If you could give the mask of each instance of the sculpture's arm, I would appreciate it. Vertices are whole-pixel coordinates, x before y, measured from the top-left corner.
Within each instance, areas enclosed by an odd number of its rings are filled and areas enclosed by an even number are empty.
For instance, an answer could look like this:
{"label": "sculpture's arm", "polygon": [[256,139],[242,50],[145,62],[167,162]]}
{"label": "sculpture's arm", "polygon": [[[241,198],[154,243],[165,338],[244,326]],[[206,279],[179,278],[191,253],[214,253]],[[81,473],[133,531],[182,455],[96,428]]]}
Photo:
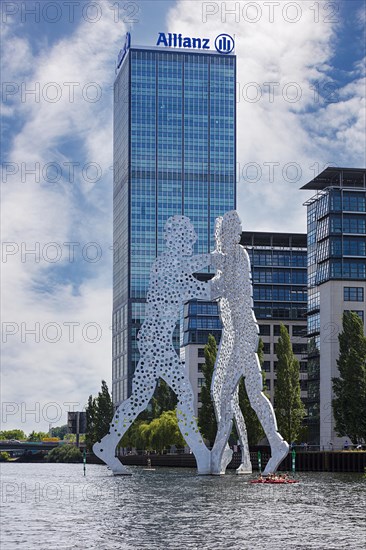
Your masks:
{"label": "sculpture's arm", "polygon": [[226,256],[222,253],[215,250],[215,251],[211,253],[211,265],[217,270],[223,270],[224,261]]}
{"label": "sculpture's arm", "polygon": [[185,283],[183,289],[183,295],[182,297],[184,302],[189,300],[196,299],[208,301],[212,300],[211,299],[211,295],[210,284],[206,282],[200,281],[196,279],[191,275]]}
{"label": "sculpture's arm", "polygon": [[199,271],[201,269],[210,265],[210,254],[198,254],[200,255],[195,255],[190,257],[184,258],[184,262],[185,270],[190,273],[194,273]]}
{"label": "sculpture's arm", "polygon": [[219,299],[222,295],[222,275],[220,271],[210,282],[211,291],[211,295],[210,300],[213,301]]}
{"label": "sculpture's arm", "polygon": [[217,271],[216,276],[210,281],[211,287],[211,300],[215,300],[219,299],[222,295],[223,274],[225,258],[225,255],[217,251],[211,252],[211,264]]}

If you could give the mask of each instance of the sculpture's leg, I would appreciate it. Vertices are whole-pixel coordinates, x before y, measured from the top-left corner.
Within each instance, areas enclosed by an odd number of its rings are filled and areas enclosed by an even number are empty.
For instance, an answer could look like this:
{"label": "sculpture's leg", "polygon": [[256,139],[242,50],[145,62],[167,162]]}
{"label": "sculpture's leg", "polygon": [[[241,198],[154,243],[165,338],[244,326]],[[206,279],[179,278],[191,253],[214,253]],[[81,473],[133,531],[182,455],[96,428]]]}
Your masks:
{"label": "sculpture's leg", "polygon": [[224,474],[227,466],[230,462],[232,458],[232,452],[228,445],[228,440],[232,430],[233,416],[233,412],[231,404],[232,398],[232,393],[231,389],[233,385],[227,378],[223,385],[220,400],[220,419],[218,423],[218,427],[214,445],[212,449],[211,466],[212,475],[220,475]]}
{"label": "sculpture's leg", "polygon": [[[226,410],[224,391],[230,391],[229,385],[226,389],[225,383],[227,380],[231,357],[234,343],[233,338],[233,331],[230,332],[231,320],[230,323],[226,322],[226,326],[223,331],[219,347],[211,384],[211,395],[214,406],[215,414],[218,428],[222,424],[221,420],[222,410]],[[219,436],[220,440],[216,437],[214,446],[215,450],[215,457],[211,459],[212,473],[216,475],[224,474],[227,466],[231,462],[233,453],[227,442],[225,429],[221,431]],[[233,414],[229,406],[229,415]]]}
{"label": "sculpture's leg", "polygon": [[136,369],[133,380],[132,392],[131,396],[120,405],[117,410],[110,425],[109,432],[98,442],[93,445],[93,452],[106,463],[115,475],[130,475],[129,471],[120,461],[115,455],[117,445],[121,439],[138,415],[146,408],[154,393],[157,378],[155,369],[147,369],[145,372],[142,359]]}
{"label": "sculpture's leg", "polygon": [[250,458],[250,453],[249,449],[247,431],[245,421],[241,410],[239,404],[239,387],[237,386],[232,399],[232,406],[234,414],[234,419],[240,443],[241,449],[241,463],[235,472],[238,474],[245,474],[252,473],[252,466]]}
{"label": "sculpture's leg", "polygon": [[262,391],[263,381],[257,353],[251,353],[245,368],[245,383],[246,389],[250,403],[257,415],[266,435],[271,448],[271,457],[264,471],[264,474],[274,473],[282,461],[287,456],[289,449],[289,445],[282,437],[277,430],[277,424],[275,414],[271,403]]}
{"label": "sculpture's leg", "polygon": [[[225,366],[222,359],[223,359],[221,352],[222,350],[222,345],[220,344],[218,355],[218,360],[215,367],[212,379],[211,388],[211,396],[213,403],[214,407],[217,426],[219,426],[221,417],[221,406],[223,386],[223,382],[225,378]],[[226,444],[221,458],[220,467],[220,473],[224,474],[227,466],[231,462],[232,456],[232,451],[227,443]],[[219,468],[215,466],[215,471]],[[218,443],[217,446],[218,449]]]}
{"label": "sculpture's leg", "polygon": [[160,376],[163,378],[176,394],[178,399],[177,410],[177,418],[179,427],[183,437],[195,456],[197,465],[197,472],[201,475],[209,475],[211,472],[211,454],[209,450],[206,446],[199,431],[196,419],[194,415],[193,396],[193,391],[188,377],[184,369],[184,366],[174,352],[174,356],[170,356],[167,361],[167,367],[161,370]]}

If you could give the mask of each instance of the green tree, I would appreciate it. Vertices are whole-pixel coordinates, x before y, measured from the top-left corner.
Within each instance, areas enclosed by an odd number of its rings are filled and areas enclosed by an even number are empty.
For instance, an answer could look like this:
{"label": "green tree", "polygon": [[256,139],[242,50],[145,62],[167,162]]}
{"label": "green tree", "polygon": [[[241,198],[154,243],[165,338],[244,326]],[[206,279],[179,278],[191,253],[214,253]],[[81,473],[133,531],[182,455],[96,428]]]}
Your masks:
{"label": "green tree", "polygon": [[85,440],[88,450],[91,450],[94,443],[100,439],[109,432],[109,426],[114,414],[114,409],[111,397],[106,382],[102,380],[101,390],[95,398],[91,395],[89,397],[86,409],[86,421],[87,425],[86,429]]}
{"label": "green tree", "polygon": [[[77,439],[76,434],[71,434],[71,433],[65,435],[63,441],[67,442],[72,443],[76,442]],[[85,434],[80,434],[79,437],[79,443],[81,443],[85,442]]]}
{"label": "green tree", "polygon": [[137,419],[129,428],[125,433],[122,438],[119,444],[119,447],[127,448],[128,447],[140,449],[148,449],[148,438],[144,434],[144,427],[149,425],[148,421],[141,419]]}
{"label": "green tree", "polygon": [[182,447],[186,444],[180,432],[175,410],[170,410],[162,413],[159,418],[154,419],[149,425],[148,441],[151,448],[161,452],[169,446],[174,445]]}
{"label": "green tree", "polygon": [[275,409],[279,432],[289,443],[295,442],[299,435],[302,425],[302,421],[305,414],[305,409],[300,396],[299,363],[293,352],[289,334],[285,326],[281,323],[280,330],[280,336],[277,345],[277,380],[275,390]]}
{"label": "green tree", "polygon": [[27,439],[29,441],[41,441],[45,438],[47,438],[49,437],[48,433],[42,432],[36,432],[33,430],[29,435]]}
{"label": "green tree", "polygon": [[96,412],[97,416],[96,431],[97,440],[101,439],[109,431],[110,423],[113,417],[114,413],[114,409],[112,399],[107,386],[106,382],[102,379],[102,386],[100,391],[96,400],[97,406]]}
{"label": "green tree", "polygon": [[339,436],[348,436],[354,444],[361,442],[366,442],[366,337],[364,336],[363,323],[357,314],[353,312],[344,312],[342,322],[342,331],[339,335],[339,357],[337,361],[339,377],[333,379],[333,391],[335,397],[332,402],[335,421],[335,428]]}
{"label": "green tree", "polygon": [[88,403],[86,409],[86,429],[85,440],[87,449],[90,451],[97,440],[95,433],[95,427],[97,420],[97,415],[96,413],[97,409],[96,398],[89,394]]}
{"label": "green tree", "polygon": [[64,444],[66,445],[59,446],[52,449],[47,455],[47,462],[54,462],[61,463],[59,462],[74,463],[78,463],[82,461],[82,455],[80,450],[76,446],[68,444]]}
{"label": "green tree", "polygon": [[205,382],[201,389],[201,401],[202,405],[198,413],[198,421],[202,435],[206,439],[213,445],[217,430],[217,426],[214,408],[211,396],[211,384],[214,368],[217,352],[217,346],[216,341],[213,335],[209,334],[207,343],[204,349],[205,362],[202,366],[202,371],[204,376]]}
{"label": "green tree", "polygon": [[14,430],[0,431],[0,440],[9,440],[13,439],[18,440],[26,440],[27,438],[23,430],[17,429],[12,429]]}
{"label": "green tree", "polygon": [[60,426],[51,428],[51,436],[54,437],[59,437],[62,441],[67,433],[68,435],[68,425],[67,424]]}
{"label": "green tree", "polygon": [[6,462],[10,461],[10,454],[8,452],[4,451],[2,452],[0,452],[0,462]]}
{"label": "green tree", "polygon": [[138,449],[154,450],[161,452],[166,448],[172,445],[179,447],[185,446],[185,442],[179,429],[178,423],[176,415],[176,410],[165,411],[158,417],[149,422],[142,420],[135,421],[123,437],[119,446],[126,447],[134,447]]}
{"label": "green tree", "polygon": [[160,378],[151,401],[151,410],[150,417],[151,419],[158,418],[164,411],[168,411],[172,410],[176,407],[177,403],[177,397],[173,391],[164,380]]}
{"label": "green tree", "polygon": [[[239,383],[239,404],[245,420],[249,445],[257,445],[260,440],[265,436],[264,431],[256,414],[251,405],[246,391],[244,378],[242,378]],[[257,352],[261,367],[263,366],[264,358],[264,343],[260,337]],[[262,370],[263,386],[265,383],[265,374]],[[238,436],[235,428],[235,437],[237,440]]]}

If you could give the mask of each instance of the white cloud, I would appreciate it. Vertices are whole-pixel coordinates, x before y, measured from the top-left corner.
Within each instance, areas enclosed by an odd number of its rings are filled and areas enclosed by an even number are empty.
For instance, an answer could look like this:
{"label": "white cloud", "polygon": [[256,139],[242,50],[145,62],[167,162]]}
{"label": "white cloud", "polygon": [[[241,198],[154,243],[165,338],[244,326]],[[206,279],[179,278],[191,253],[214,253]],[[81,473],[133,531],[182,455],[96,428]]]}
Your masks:
{"label": "white cloud", "polygon": [[[112,220],[111,216],[112,188],[112,89],[114,77],[114,61],[123,40],[124,24],[113,22],[113,10],[103,10],[103,17],[96,25],[81,20],[73,33],[35,55],[29,38],[16,36],[17,28],[9,27],[5,30],[3,74],[4,81],[19,85],[19,92],[13,95],[7,107],[8,124],[20,125],[9,146],[6,160],[17,173],[3,177],[3,224],[2,237],[4,242],[15,243],[19,251],[2,263],[3,287],[3,328],[18,330],[3,343],[2,370],[2,389],[4,402],[25,403],[30,410],[35,403],[75,401],[83,405],[89,394],[98,391],[101,378],[111,381],[111,268]],[[74,266],[68,262],[68,247],[62,246],[62,258],[55,265],[44,259],[44,247],[47,242],[65,243],[80,242],[74,253],[80,264],[72,275]],[[81,246],[93,241],[97,242],[104,255],[95,264],[82,258]],[[44,181],[43,175],[47,163],[57,163],[62,177],[55,183]],[[101,179],[91,182],[95,174],[92,167],[83,176],[82,167],[91,162],[100,166]],[[30,254],[22,261],[21,248],[35,248],[39,242],[39,263]],[[28,89],[39,87],[39,98],[21,95],[22,82],[26,83]],[[20,412],[7,420],[3,428],[20,425]],[[40,167],[40,182],[31,174],[25,175],[25,169],[34,168],[36,162]],[[36,344],[34,335],[24,333],[39,323],[40,342]],[[68,322],[76,322],[74,343],[70,341]],[[26,423],[21,426],[27,430],[35,427],[33,415],[28,415]],[[87,323],[96,323],[100,328],[100,340],[92,344],[96,330]],[[80,164],[74,167],[75,182],[69,181],[69,162]],[[68,82],[76,83],[74,101],[70,101]],[[41,423],[36,429],[47,429],[47,418],[41,416]],[[61,90],[61,96],[57,102],[51,102],[54,93]],[[90,101],[96,90],[101,96],[97,102]],[[58,331],[60,338],[56,343],[49,342]],[[50,258],[56,250],[48,249]],[[90,257],[96,251],[91,248]],[[67,419],[65,415],[58,423]]]}
{"label": "white cloud", "polygon": [[[341,157],[344,165],[364,166],[365,162],[365,147],[362,98],[364,94],[361,81],[357,81],[338,91],[339,101],[335,104],[325,103],[322,99],[332,78],[327,76],[336,46],[336,31],[341,22],[329,23],[321,10],[318,21],[311,3],[302,0],[296,3],[301,9],[296,13],[292,7],[286,12],[283,7],[294,3],[280,3],[275,9],[272,23],[267,2],[255,2],[252,11],[246,11],[247,2],[224,2],[216,3],[179,1],[167,16],[167,30],[189,36],[209,36],[212,40],[220,33],[235,35],[237,62],[237,77],[239,94],[237,106],[237,150],[239,166],[238,197],[238,208],[247,230],[305,231],[306,227],[304,201],[310,196],[297,190],[328,163],[338,163]],[[242,180],[249,162],[259,165],[262,175],[257,183]],[[246,87],[247,83],[255,83],[262,96],[256,104],[250,101],[254,96],[256,89]],[[296,163],[301,170],[286,171],[288,163]],[[270,99],[268,82],[275,82],[274,94]],[[271,172],[268,163],[279,163],[273,166],[274,183],[269,182]],[[208,9],[217,12],[205,20],[202,14]],[[296,90],[301,92],[301,100],[292,103]],[[224,12],[239,7],[236,17]],[[247,21],[261,13],[261,17],[254,24]],[[248,171],[249,177],[255,179],[257,173]],[[297,14],[299,21],[292,23],[285,19],[295,19]],[[287,87],[291,82],[296,85]]]}

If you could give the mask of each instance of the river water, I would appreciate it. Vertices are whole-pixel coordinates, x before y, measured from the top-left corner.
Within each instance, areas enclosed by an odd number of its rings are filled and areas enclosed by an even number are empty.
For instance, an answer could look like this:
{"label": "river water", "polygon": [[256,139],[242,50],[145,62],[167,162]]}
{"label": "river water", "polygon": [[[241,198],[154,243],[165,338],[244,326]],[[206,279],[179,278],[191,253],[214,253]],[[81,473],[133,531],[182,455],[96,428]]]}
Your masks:
{"label": "river water", "polygon": [[149,472],[139,467],[131,467],[132,476],[113,477],[104,466],[87,465],[85,478],[82,464],[1,464],[2,482],[2,518],[1,549],[52,550],[74,549],[123,550],[176,550],[195,549],[230,550],[325,549],[330,550],[365,548],[366,534],[366,481],[361,474],[299,473],[300,484],[290,485],[255,485],[248,483],[249,476],[237,476],[233,471],[222,477],[198,477],[192,469],[159,468]]}

